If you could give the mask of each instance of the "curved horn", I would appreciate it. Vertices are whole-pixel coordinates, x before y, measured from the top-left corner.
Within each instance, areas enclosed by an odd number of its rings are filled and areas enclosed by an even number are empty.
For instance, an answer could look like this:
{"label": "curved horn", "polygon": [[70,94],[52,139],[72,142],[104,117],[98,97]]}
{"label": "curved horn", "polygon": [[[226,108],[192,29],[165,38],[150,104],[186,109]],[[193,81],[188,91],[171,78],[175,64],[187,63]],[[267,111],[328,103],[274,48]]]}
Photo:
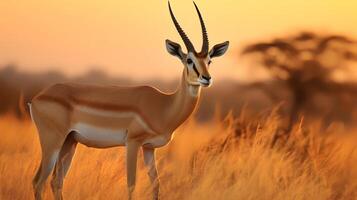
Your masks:
{"label": "curved horn", "polygon": [[173,21],[175,26],[181,37],[188,51],[195,52],[194,46],[193,45],[186,34],[180,26],[175,17],[172,11],[170,4],[170,2],[168,2],[169,9],[172,20]]}
{"label": "curved horn", "polygon": [[204,22],[204,21],[200,12],[195,2],[193,2],[199,17],[202,31],[202,35],[203,41],[202,46],[201,53],[208,53],[209,49],[209,42],[206,28]]}

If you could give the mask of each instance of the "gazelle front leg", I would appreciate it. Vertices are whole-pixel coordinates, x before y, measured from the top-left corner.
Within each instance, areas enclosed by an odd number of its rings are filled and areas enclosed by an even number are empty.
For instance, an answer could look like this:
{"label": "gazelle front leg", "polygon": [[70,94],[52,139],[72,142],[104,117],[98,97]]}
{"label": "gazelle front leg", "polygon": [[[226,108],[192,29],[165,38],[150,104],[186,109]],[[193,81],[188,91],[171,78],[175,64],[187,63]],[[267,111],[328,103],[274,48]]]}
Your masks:
{"label": "gazelle front leg", "polygon": [[150,148],[142,147],[144,159],[144,163],[148,171],[148,175],[149,175],[152,186],[153,192],[153,198],[154,200],[158,200],[159,198],[159,184],[158,175],[156,167],[155,158],[155,150],[154,148]]}
{"label": "gazelle front leg", "polygon": [[126,145],[126,157],[127,173],[127,177],[128,195],[128,199],[131,200],[132,198],[132,194],[135,188],[136,177],[137,159],[138,148],[140,147],[139,143],[138,143],[134,141],[128,141]]}

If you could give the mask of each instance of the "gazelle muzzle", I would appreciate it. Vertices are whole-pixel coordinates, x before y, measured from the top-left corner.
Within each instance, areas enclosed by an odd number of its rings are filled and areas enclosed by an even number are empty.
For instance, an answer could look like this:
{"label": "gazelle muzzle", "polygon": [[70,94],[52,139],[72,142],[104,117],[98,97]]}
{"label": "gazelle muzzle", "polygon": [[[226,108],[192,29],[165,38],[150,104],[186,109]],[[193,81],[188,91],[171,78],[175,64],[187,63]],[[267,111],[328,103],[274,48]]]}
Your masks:
{"label": "gazelle muzzle", "polygon": [[212,85],[212,81],[213,82],[211,77],[209,77],[211,76],[207,77],[203,75],[200,75],[198,80],[201,85],[201,86],[206,87],[208,87]]}

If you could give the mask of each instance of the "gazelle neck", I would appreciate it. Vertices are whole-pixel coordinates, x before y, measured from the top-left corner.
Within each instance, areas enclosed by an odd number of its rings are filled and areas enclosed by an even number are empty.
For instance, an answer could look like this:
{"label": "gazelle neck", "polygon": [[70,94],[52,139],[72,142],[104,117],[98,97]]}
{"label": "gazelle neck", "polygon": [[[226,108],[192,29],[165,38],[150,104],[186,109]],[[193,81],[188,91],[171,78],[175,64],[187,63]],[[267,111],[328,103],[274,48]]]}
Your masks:
{"label": "gazelle neck", "polygon": [[196,103],[198,100],[200,96],[201,90],[201,86],[199,85],[195,85],[189,84],[189,82],[187,80],[187,69],[185,68],[182,73],[180,84],[177,89],[175,93],[174,93],[176,98],[179,102],[184,103],[183,100],[188,101],[194,101],[196,105]]}
{"label": "gazelle neck", "polygon": [[172,100],[171,111],[167,120],[171,121],[167,123],[170,125],[170,129],[174,130],[184,122],[192,113],[195,109],[200,96],[201,90],[201,86],[199,85],[192,85],[187,82],[187,69],[184,69],[182,75],[181,81],[180,84],[177,89],[172,95]]}

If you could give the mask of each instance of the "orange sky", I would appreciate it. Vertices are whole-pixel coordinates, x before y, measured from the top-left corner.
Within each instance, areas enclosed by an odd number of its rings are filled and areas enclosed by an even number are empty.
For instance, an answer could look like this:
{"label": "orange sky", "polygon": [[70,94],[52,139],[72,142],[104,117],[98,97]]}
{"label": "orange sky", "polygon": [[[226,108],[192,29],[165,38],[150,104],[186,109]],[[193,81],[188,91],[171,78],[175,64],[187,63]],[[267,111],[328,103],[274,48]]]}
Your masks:
{"label": "orange sky", "polygon": [[[136,79],[156,77],[171,78],[178,77],[182,68],[181,63],[175,58],[166,53],[164,39],[170,39],[182,43],[170,19],[166,0],[157,0],[143,1],[133,0],[129,1],[117,0],[51,0],[22,0],[14,1],[2,0],[0,4],[0,65],[15,63],[25,70],[41,71],[51,69],[60,69],[71,75],[84,72],[96,66],[104,66],[103,70],[113,75],[129,76]],[[211,69],[212,76],[217,78],[236,77],[241,80],[249,80],[251,71],[247,69],[237,56],[239,50],[243,45],[258,39],[269,39],[269,37],[305,29],[336,33],[345,33],[357,37],[357,0],[310,0],[306,1],[296,0],[263,0],[257,1],[235,0],[196,0],[205,19],[211,44],[231,40],[231,47],[226,57],[215,59]],[[172,0],[171,3],[176,16],[199,50],[201,44],[201,36],[199,22],[191,0]]]}

